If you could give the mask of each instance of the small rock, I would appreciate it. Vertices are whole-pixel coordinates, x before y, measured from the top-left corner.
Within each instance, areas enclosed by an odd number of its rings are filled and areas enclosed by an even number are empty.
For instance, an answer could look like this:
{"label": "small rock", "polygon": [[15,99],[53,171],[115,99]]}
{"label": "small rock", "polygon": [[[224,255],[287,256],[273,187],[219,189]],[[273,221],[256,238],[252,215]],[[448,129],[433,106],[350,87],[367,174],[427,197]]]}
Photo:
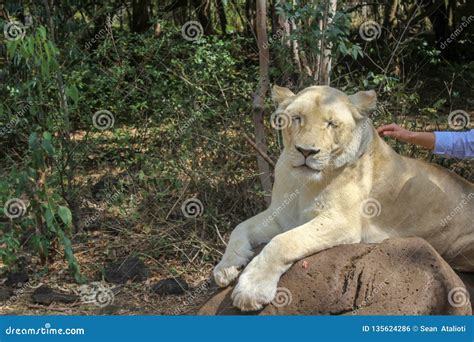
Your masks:
{"label": "small rock", "polygon": [[173,294],[177,295],[182,294],[189,289],[188,285],[183,279],[179,278],[168,278],[159,281],[159,282],[152,286],[152,292],[161,295],[169,295]]}
{"label": "small rock", "polygon": [[7,301],[12,297],[14,293],[12,289],[10,288],[0,288],[0,302],[5,302]]}
{"label": "small rock", "polygon": [[136,257],[128,257],[120,261],[110,263],[108,267],[105,270],[105,280],[109,282],[114,283],[122,284],[129,280],[139,282],[147,279],[149,275],[149,270],[142,260]]}
{"label": "small rock", "polygon": [[21,270],[17,272],[12,272],[7,275],[7,279],[4,285],[16,287],[21,287],[29,281],[29,277],[26,271],[25,270]]}
{"label": "small rock", "polygon": [[46,305],[50,305],[53,302],[72,303],[78,300],[80,298],[74,294],[70,294],[60,293],[55,291],[47,286],[43,285],[34,291],[32,295],[32,298],[35,303]]}

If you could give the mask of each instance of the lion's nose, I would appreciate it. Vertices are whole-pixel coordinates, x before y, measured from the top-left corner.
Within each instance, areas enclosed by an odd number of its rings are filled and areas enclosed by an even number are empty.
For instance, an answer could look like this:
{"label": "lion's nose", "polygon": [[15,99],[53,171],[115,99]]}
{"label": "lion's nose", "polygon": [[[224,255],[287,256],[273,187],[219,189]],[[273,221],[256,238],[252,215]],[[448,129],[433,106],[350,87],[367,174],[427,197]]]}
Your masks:
{"label": "lion's nose", "polygon": [[318,149],[310,147],[304,147],[296,145],[296,149],[306,158],[312,155],[314,155],[320,152],[320,149]]}

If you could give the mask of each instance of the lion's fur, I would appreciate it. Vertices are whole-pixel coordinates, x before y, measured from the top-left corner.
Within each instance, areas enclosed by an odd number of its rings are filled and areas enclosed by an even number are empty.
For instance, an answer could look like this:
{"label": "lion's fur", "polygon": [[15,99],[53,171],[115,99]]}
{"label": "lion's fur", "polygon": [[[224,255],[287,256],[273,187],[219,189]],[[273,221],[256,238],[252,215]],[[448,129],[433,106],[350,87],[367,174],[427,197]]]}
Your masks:
{"label": "lion's fur", "polygon": [[[277,163],[271,204],[268,209],[237,226],[233,232],[222,260],[214,271],[216,282],[223,287],[238,276],[240,266],[245,266],[252,255],[252,248],[262,243],[268,243],[244,270],[233,294],[234,304],[244,310],[255,310],[272,300],[280,276],[297,260],[314,253],[337,245],[364,242],[378,242],[393,236],[418,236],[424,238],[457,270],[474,271],[474,232],[471,215],[474,210],[474,185],[438,166],[399,155],[378,136],[366,114],[375,107],[376,97],[375,92],[362,92],[349,96],[338,90],[328,87],[316,86],[307,88],[296,95],[286,88],[275,87],[273,93],[279,112],[293,118],[292,125],[283,129],[284,149]],[[305,159],[296,146],[320,151]],[[364,212],[373,207],[375,212]]]}

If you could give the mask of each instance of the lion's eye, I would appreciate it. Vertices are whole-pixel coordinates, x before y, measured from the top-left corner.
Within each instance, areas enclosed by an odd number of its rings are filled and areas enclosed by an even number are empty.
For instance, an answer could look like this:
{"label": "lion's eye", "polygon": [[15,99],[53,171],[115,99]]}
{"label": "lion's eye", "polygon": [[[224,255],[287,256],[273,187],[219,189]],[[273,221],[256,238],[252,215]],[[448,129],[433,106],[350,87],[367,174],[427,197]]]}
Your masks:
{"label": "lion's eye", "polygon": [[302,121],[302,118],[299,116],[293,116],[292,118],[292,122],[295,124],[301,125]]}
{"label": "lion's eye", "polygon": [[338,127],[338,124],[334,121],[331,120],[327,122],[327,126],[328,128],[331,127],[335,128]]}

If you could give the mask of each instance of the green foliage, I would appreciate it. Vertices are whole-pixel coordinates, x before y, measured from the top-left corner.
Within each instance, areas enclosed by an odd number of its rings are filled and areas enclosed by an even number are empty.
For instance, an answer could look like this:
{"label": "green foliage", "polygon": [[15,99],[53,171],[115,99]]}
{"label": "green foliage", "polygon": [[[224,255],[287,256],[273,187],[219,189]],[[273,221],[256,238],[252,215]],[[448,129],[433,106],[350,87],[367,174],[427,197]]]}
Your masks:
{"label": "green foliage", "polygon": [[[293,23],[294,26],[288,39],[297,41],[302,54],[306,56],[309,65],[314,65],[321,58],[320,55],[329,53],[332,59],[338,60],[347,56],[355,60],[363,55],[361,47],[350,38],[351,30],[351,15],[338,8],[333,15],[330,11],[326,14],[327,8],[327,2],[309,2],[302,0],[298,0],[295,5],[290,2],[278,2],[276,5],[276,12],[280,15],[284,16],[289,24]],[[287,48],[285,39],[280,46],[277,47],[277,55],[287,55],[286,59],[290,62],[292,60],[291,49]],[[321,27],[319,22],[324,21],[326,15],[329,15],[327,27]],[[291,66],[295,63],[287,63]]]}
{"label": "green foliage", "polygon": [[[23,151],[22,160],[17,160],[15,167],[7,176],[1,187],[0,202],[7,203],[10,198],[24,198],[29,205],[26,213],[10,220],[9,224],[2,224],[2,240],[6,247],[1,254],[6,266],[11,266],[20,247],[18,240],[24,236],[24,232],[34,232],[34,236],[30,239],[31,246],[43,262],[47,261],[56,242],[61,243],[72,274],[77,281],[84,281],[73,253],[70,239],[72,224],[72,216],[61,190],[66,185],[62,175],[62,170],[59,162],[62,157],[61,151],[67,150],[67,139],[61,138],[67,119],[60,102],[60,94],[54,81],[60,72],[59,63],[59,51],[48,37],[46,29],[40,26],[31,34],[22,39],[7,42],[8,56],[17,72],[18,78],[14,86],[10,86],[9,96],[2,105],[3,121],[12,123],[12,118],[20,115],[9,110],[15,107],[15,103],[27,102],[27,109],[21,115],[21,120],[14,120],[17,124],[12,127],[9,135],[20,138],[28,134],[28,148]],[[77,88],[70,86],[66,92],[74,100],[77,96]],[[51,129],[59,133],[55,135],[51,134]]]}

